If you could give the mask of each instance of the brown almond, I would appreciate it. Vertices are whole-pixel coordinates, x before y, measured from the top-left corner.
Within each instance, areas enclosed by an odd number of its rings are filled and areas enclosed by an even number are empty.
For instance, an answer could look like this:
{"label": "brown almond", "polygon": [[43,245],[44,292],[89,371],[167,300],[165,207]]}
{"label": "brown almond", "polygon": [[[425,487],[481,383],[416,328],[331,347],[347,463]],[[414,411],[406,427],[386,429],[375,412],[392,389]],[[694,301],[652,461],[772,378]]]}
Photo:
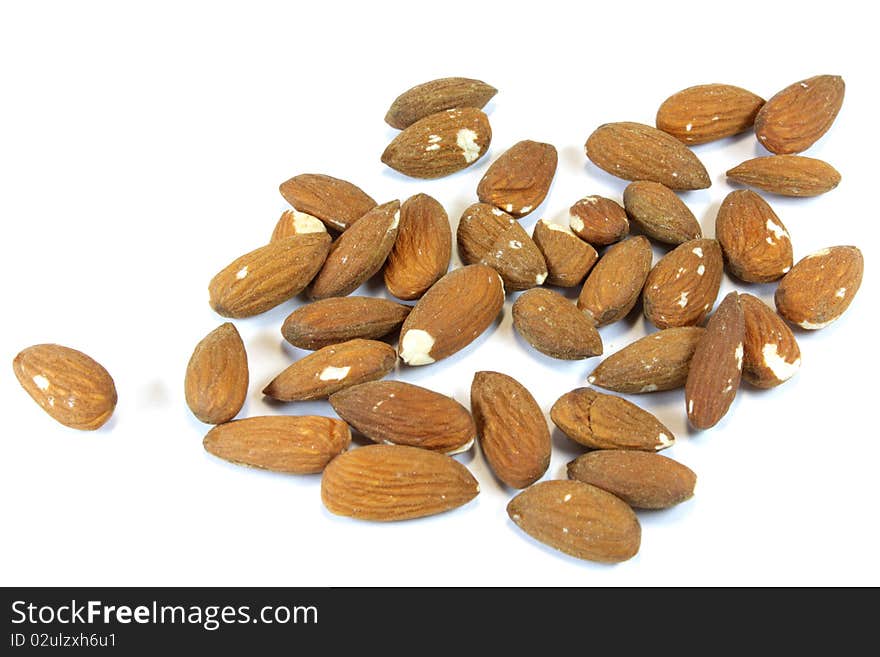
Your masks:
{"label": "brown almond", "polygon": [[281,329],[282,336],[292,345],[302,349],[315,350],[357,338],[376,339],[389,334],[400,326],[410,311],[410,307],[381,298],[352,296],[348,297],[333,297],[301,306],[286,318]]}
{"label": "brown almond", "polygon": [[569,209],[569,227],[577,236],[593,245],[600,246],[612,244],[621,240],[629,234],[629,223],[627,215],[623,207],[613,200],[599,196],[593,195],[582,198]]}
{"label": "brown almond", "polygon": [[677,245],[693,239],[702,238],[702,233],[699,223],[691,211],[675,193],[663,184],[649,181],[636,181],[629,184],[624,191],[624,204],[627,215],[647,236],[660,242]]}
{"label": "brown almond", "polygon": [[400,95],[394,100],[385,117],[386,124],[398,129],[404,129],[421,119],[445,110],[463,107],[471,107],[481,109],[496,95],[497,89],[479,80],[459,77],[451,77],[434,80],[414,86]]}
{"label": "brown almond", "polygon": [[517,332],[531,345],[540,352],[552,357],[565,360],[578,360],[601,355],[603,348],[601,338],[591,317],[589,317],[567,299],[559,294],[545,289],[533,289],[521,294],[512,307],[513,325]]}
{"label": "brown almond", "polygon": [[459,221],[456,233],[456,239],[460,257],[465,264],[477,264],[516,222],[512,216],[488,204],[482,203],[474,203],[465,209]]}
{"label": "brown almond", "polygon": [[740,302],[742,306],[744,318],[743,378],[755,387],[767,389],[777,386],[789,379],[798,371],[801,362],[799,346],[791,330],[778,314],[755,296],[748,294],[740,294]]}
{"label": "brown almond", "polygon": [[840,173],[829,164],[821,160],[797,155],[774,155],[748,160],[727,171],[726,175],[731,180],[775,194],[794,197],[811,197],[825,193],[837,187],[841,179]]}
{"label": "brown almond", "polygon": [[558,158],[554,145],[527,140],[519,142],[499,156],[486,171],[477,188],[477,194],[480,201],[502,209],[516,218],[520,218],[529,214],[543,202],[548,192],[556,171]]}
{"label": "brown almond", "polygon": [[535,224],[532,239],[544,258],[548,273],[545,284],[563,287],[572,287],[580,284],[598,259],[598,254],[592,246],[575,235],[568,227],[555,224],[546,219],[542,219]]}
{"label": "brown almond", "polygon": [[313,216],[296,210],[285,210],[276,224],[270,242],[278,241],[293,236],[311,233],[319,233],[326,232],[326,227],[320,220]]}
{"label": "brown almond", "polygon": [[842,105],[846,86],[840,76],[820,75],[791,84],[768,100],[758,113],[755,120],[755,132],[760,143],[768,150],[777,154],[793,154],[806,150],[829,130]]}
{"label": "brown almond", "polygon": [[249,379],[247,355],[240,334],[232,323],[227,322],[212,331],[198,343],[188,363],[185,379],[185,398],[190,409],[200,421],[210,424],[219,424],[229,421],[239,413],[246,398]]}
{"label": "brown almond", "polygon": [[281,184],[280,191],[282,195],[297,211],[316,217],[334,230],[344,231],[378,204],[357,186],[344,180],[321,174],[301,174],[290,179]]}
{"label": "brown almond", "polygon": [[321,497],[326,508],[334,514],[375,521],[394,521],[423,517],[451,510],[470,502],[479,492],[479,485],[467,468],[448,456],[420,448],[400,445],[370,445],[345,453],[333,460],[324,472],[321,483]]}
{"label": "brown almond", "polygon": [[701,144],[736,135],[752,127],[758,112],[764,104],[764,100],[751,92],[736,86],[724,84],[704,84],[685,89],[669,97],[659,108],[656,119],[656,127],[689,145]]}
{"label": "brown almond", "polygon": [[597,328],[619,320],[626,316],[634,306],[640,294],[651,267],[653,255],[649,241],[644,236],[637,236],[623,241],[610,247],[596,264],[587,278],[581,291],[577,303],[578,308],[589,312],[596,321]]}

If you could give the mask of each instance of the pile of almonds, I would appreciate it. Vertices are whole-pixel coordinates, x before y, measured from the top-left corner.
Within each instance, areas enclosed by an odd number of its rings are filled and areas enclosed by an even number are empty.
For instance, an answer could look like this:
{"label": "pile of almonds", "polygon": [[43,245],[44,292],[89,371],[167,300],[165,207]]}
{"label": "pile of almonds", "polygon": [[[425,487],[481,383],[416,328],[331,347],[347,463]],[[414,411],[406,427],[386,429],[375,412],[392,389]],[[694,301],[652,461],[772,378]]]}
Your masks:
{"label": "pile of almonds", "polygon": [[[844,101],[843,79],[824,74],[795,83],[766,101],[745,89],[717,83],[676,92],[660,106],[655,127],[629,122],[601,125],[587,138],[586,155],[596,166],[629,182],[621,201],[590,195],[571,205],[568,227],[540,219],[530,236],[519,222],[545,201],[558,165],[554,146],[524,139],[493,161],[475,190],[478,201],[463,211],[455,238],[464,266],[449,271],[453,237],[446,210],[426,193],[380,204],[354,184],[323,174],[298,174],[279,187],[291,207],[278,221],[268,243],[235,259],[209,282],[210,306],[224,318],[256,316],[304,292],[312,300],[285,319],[280,332],[292,346],[313,351],[268,381],[263,394],[282,402],[327,399],[339,418],[284,415],[236,419],[250,383],[245,346],[233,322],[224,323],[198,342],[185,373],[186,403],[200,421],[215,425],[204,438],[205,450],[230,462],[292,474],[322,473],[321,500],[332,513],[368,520],[387,521],[421,517],[453,509],[475,498],[480,486],[465,466],[449,456],[471,449],[476,439],[499,482],[522,491],[508,504],[509,517],[529,535],[572,556],[602,562],[624,561],[638,552],[642,530],[633,509],[665,509],[692,497],[697,476],[686,466],[656,453],[674,444],[674,435],[656,417],[624,398],[595,390],[635,394],[684,388],[684,409],[693,428],[710,429],[727,413],[743,379],[760,389],[781,385],[798,371],[801,353],[789,323],[813,331],[841,317],[860,286],[863,264],[858,248],[833,245],[794,263],[790,234],[765,199],[750,188],[729,193],[717,213],[714,239],[704,238],[698,221],[675,191],[709,188],[710,176],[690,147],[752,130],[771,155],[750,160],[726,172],[730,180],[774,194],[809,197],[835,189],[841,177],[830,164],[800,155],[829,129]],[[568,480],[538,482],[550,466],[551,438],[544,412],[523,384],[501,372],[474,372],[468,409],[449,397],[418,385],[386,379],[401,359],[408,366],[428,366],[467,347],[497,320],[509,292],[522,291],[511,307],[515,330],[536,350],[556,359],[581,360],[603,354],[601,328],[626,317],[640,301],[645,317],[658,329],[601,361],[582,387],[564,394],[550,409],[550,419],[564,434],[588,450],[568,465]],[[497,91],[481,81],[451,77],[416,86],[395,99],[385,119],[400,131],[381,156],[386,165],[412,178],[435,179],[469,167],[487,152],[493,133],[483,109]],[[111,376],[86,354],[58,345],[37,345],[18,354],[13,367],[23,387],[57,421],[80,430],[100,428],[115,410],[116,392]],[[725,268],[743,282],[778,282],[774,310],[750,294],[731,292],[715,306]],[[414,305],[349,294],[381,271],[389,294]],[[576,304],[544,285],[564,288],[582,285]],[[352,428],[376,444],[350,450]],[[655,265],[651,241],[671,247]],[[384,340],[399,330],[397,350]],[[628,237],[633,224],[642,234]]]}

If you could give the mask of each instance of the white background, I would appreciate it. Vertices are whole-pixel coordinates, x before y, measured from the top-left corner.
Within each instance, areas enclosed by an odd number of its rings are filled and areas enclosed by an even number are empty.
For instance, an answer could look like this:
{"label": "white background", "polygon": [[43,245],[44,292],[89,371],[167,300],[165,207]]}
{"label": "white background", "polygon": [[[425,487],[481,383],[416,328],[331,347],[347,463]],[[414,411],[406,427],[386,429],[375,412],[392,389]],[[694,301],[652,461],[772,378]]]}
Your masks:
{"label": "white background", "polygon": [[[865,3],[688,3],[464,2],[437,3],[132,3],[60,2],[4,3],[0,15],[0,205],[4,312],[0,341],[2,411],[0,583],[7,585],[431,585],[880,584],[878,565],[877,282],[877,46]],[[285,204],[276,186],[298,172],[324,172],[353,181],[381,202],[425,191],[444,203],[455,226],[490,161],[522,138],[551,142],[559,149],[559,169],[548,200],[523,222],[529,233],[540,216],[562,221],[571,203],[592,192],[620,199],[624,184],[587,163],[581,146],[600,123],[623,120],[652,123],[658,105],[673,92],[701,82],[731,82],[768,97],[789,83],[821,72],[844,75],[847,100],[832,130],[806,154],[829,160],[844,176],[839,189],[817,199],[769,199],[792,235],[796,259],[827,245],[856,244],[867,261],[862,289],[843,319],[819,333],[798,333],[804,365],[796,379],[771,392],[743,389],[725,420],[700,435],[687,430],[681,391],[639,397],[680,439],[666,454],[692,467],[700,476],[695,499],[667,512],[639,512],[644,532],[639,556],[613,568],[570,559],[530,540],[509,521],[504,509],[512,493],[496,483],[479,452],[461,457],[482,484],[481,496],[464,508],[435,518],[384,525],[333,517],[320,504],[318,476],[288,477],[229,465],[204,453],[200,442],[207,428],[190,416],[183,399],[183,372],[195,342],[222,321],[207,306],[207,282],[229,260],[266,242]],[[379,155],[395,133],[382,120],[393,97],[414,84],[450,74],[481,78],[501,90],[487,109],[495,134],[489,154],[468,170],[440,181],[408,180],[381,165]],[[9,365],[20,348],[54,341],[84,350],[108,368],[118,385],[119,403],[111,423],[94,434],[67,429],[51,420],[21,391]],[[494,368],[526,383],[545,410],[563,393],[582,384],[599,359],[569,364],[542,357],[513,334],[508,302],[501,325],[452,359],[393,375],[449,394],[466,404],[473,371]],[[237,324],[245,340],[251,365],[251,388],[243,414],[333,412],[326,403],[268,405],[259,393],[265,383],[302,353],[283,345],[278,327],[298,301]],[[712,188],[684,195],[709,236],[728,186],[723,171],[762,151],[751,134],[695,149],[712,176]],[[601,331],[608,354],[646,333],[645,321],[638,315]],[[554,456],[546,478],[559,478],[579,448],[554,431]],[[739,286],[770,300],[774,286]],[[385,293],[375,280],[367,292]]]}

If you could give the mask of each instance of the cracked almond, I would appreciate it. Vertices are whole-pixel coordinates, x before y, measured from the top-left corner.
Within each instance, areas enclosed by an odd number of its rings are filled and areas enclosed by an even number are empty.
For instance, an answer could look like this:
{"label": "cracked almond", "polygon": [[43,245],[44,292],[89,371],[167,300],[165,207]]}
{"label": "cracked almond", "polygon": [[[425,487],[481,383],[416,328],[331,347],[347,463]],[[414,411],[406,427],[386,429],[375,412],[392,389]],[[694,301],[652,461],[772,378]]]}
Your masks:
{"label": "cracked almond", "polygon": [[320,220],[313,216],[296,210],[285,210],[277,222],[269,242],[278,241],[288,237],[311,233],[319,233],[326,232],[326,227]]}
{"label": "cracked almond", "polygon": [[743,368],[742,375],[745,380],[756,387],[765,389],[777,386],[789,379],[798,371],[801,362],[799,346],[792,331],[777,313],[755,296],[748,294],[739,294],[744,317]]}

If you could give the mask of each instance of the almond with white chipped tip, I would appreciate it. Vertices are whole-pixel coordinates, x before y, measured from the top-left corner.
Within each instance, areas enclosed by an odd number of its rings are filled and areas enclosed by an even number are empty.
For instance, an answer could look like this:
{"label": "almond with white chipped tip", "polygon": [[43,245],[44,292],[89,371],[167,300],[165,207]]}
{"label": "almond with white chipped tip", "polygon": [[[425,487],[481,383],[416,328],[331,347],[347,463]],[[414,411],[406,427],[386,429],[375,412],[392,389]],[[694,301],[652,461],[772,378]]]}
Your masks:
{"label": "almond with white chipped tip", "polygon": [[554,424],[573,441],[592,449],[630,449],[646,451],[659,451],[673,445],[675,441],[673,433],[658,420],[655,416],[623,398],[597,392],[589,388],[578,388],[560,397],[551,408],[550,415]]}
{"label": "almond with white chipped tip", "polygon": [[723,260],[721,248],[715,239],[698,239],[683,243],[670,252],[657,263],[648,275],[643,294],[643,311],[647,319],[660,329],[701,324],[711,311],[718,294],[723,274]]}
{"label": "almond with white chipped tip", "polygon": [[464,107],[439,112],[418,120],[403,131],[388,145],[381,157],[382,162],[391,168],[410,177],[429,179],[444,177],[470,166],[485,154],[491,141],[492,133],[488,118],[480,109]]}
{"label": "almond with white chipped tip", "polygon": [[327,231],[326,227],[320,220],[313,216],[296,210],[285,210],[276,224],[269,242],[274,242],[292,236],[313,233],[321,233]]}
{"label": "almond with white chipped tip", "polygon": [[658,111],[656,118],[656,127],[689,145],[701,144],[736,135],[745,131],[753,126],[755,118],[765,101],[758,96],[737,86],[713,83],[690,87],[674,94],[664,101]]}
{"label": "almond with white chipped tip", "polygon": [[502,309],[504,301],[504,289],[501,278],[493,268],[478,264],[455,269],[436,282],[417,303],[402,326],[399,350],[401,359],[410,366],[426,365],[450,356],[467,346],[483,333],[495,321]]}
{"label": "almond with white chipped tip", "polygon": [[637,236],[618,243],[609,248],[593,268],[586,280],[578,298],[577,307],[591,315],[599,327],[618,321],[627,315],[634,306],[640,295],[651,267],[653,255],[649,241],[644,236]]}
{"label": "almond with white chipped tip", "polygon": [[398,381],[374,381],[357,385],[330,395],[329,401],[339,416],[372,441],[379,443],[407,445],[450,454],[460,453],[471,449],[476,435],[476,428],[468,410],[454,399],[422,387]]}
{"label": "almond with white chipped tip", "polygon": [[117,401],[117,393],[113,379],[104,367],[87,355],[77,350],[57,344],[41,344],[29,347],[20,352],[13,360],[13,370],[21,386],[42,409],[55,420],[68,427],[80,430],[96,430],[105,424],[113,414]]}
{"label": "almond with white chipped tip", "polygon": [[569,213],[569,227],[578,237],[594,246],[604,246],[618,242],[629,234],[629,222],[626,212],[622,206],[611,199],[599,196],[593,195],[581,199],[571,206]]}
{"label": "almond with white chipped tip", "polygon": [[578,360],[601,355],[603,348],[601,338],[591,317],[577,309],[573,303],[558,293],[545,289],[535,289],[524,292],[512,306],[513,325],[517,332],[531,345],[540,352],[552,357],[565,360]]}
{"label": "almond with white chipped tip", "polygon": [[329,228],[338,231],[344,231],[378,204],[373,199],[357,186],[347,181],[322,174],[299,174],[279,185],[281,194],[299,213],[303,213],[316,217]]}
{"label": "almond with white chipped tip", "polygon": [[527,140],[519,142],[499,156],[489,167],[478,185],[477,194],[480,201],[502,209],[517,219],[529,214],[544,201],[551,185],[557,168],[558,156],[554,145]]}
{"label": "almond with white chipped tip", "polygon": [[794,197],[810,197],[823,194],[837,187],[841,179],[840,173],[829,164],[821,160],[797,155],[774,155],[748,160],[726,172],[726,176],[733,181],[779,195]]}
{"label": "almond with white chipped tip", "polygon": [[401,325],[411,310],[409,306],[379,298],[356,296],[334,297],[309,303],[298,308],[286,318],[281,328],[284,339],[294,346],[302,349],[315,350],[357,338],[376,339],[391,333]]}
{"label": "almond with white chipped tip", "polygon": [[594,486],[578,481],[555,480],[541,482],[518,494],[507,506],[507,512],[512,521],[534,539],[564,553],[580,559],[604,563],[618,563],[632,558],[640,549],[641,529],[638,519],[630,506],[617,497]]}
{"label": "almond with white chipped tip", "polygon": [[464,107],[471,107],[481,109],[496,95],[497,89],[479,80],[460,77],[449,77],[430,81],[414,86],[403,93],[394,100],[385,116],[385,121],[391,126],[401,130],[426,117],[445,110]]}
{"label": "almond with white chipped tip", "polygon": [[549,467],[551,452],[551,439],[544,413],[528,390],[513,378],[501,373],[489,371],[475,372],[471,388],[471,407],[481,448],[494,474],[505,484],[514,488],[525,488],[539,479]]}
{"label": "almond with white chipped tip", "polygon": [[632,394],[671,390],[682,387],[686,384],[690,362],[697,344],[704,332],[702,327],[688,326],[665,329],[639,339],[603,360],[587,379],[589,384],[621,393]]}
{"label": "almond with white chipped tip", "polygon": [[245,347],[238,331],[232,323],[227,322],[212,331],[200,341],[194,350],[187,367],[185,378],[185,397],[188,407],[200,421],[210,424],[219,424],[229,421],[239,413],[246,398],[249,380],[248,363]]}
{"label": "almond with white chipped tip", "polygon": [[542,219],[535,224],[532,239],[544,258],[547,267],[548,275],[545,284],[563,287],[572,287],[580,284],[598,259],[598,254],[592,246],[575,235],[568,227],[555,224],[546,219]]}
{"label": "almond with white chipped tip", "polygon": [[743,378],[754,386],[763,389],[775,387],[788,380],[799,370],[801,362],[800,350],[795,337],[791,330],[778,314],[754,295],[740,293],[740,300],[744,315]]}
{"label": "almond with white chipped tip", "polygon": [[737,293],[732,291],[723,300],[716,311],[710,318],[705,331],[697,345],[692,358],[685,388],[686,411],[690,424],[697,429],[708,429],[718,423],[727,412],[737,393],[743,367],[745,330],[743,309]]}
{"label": "almond with white chipped tip", "polygon": [[853,246],[834,246],[816,252],[802,259],[782,278],[775,294],[776,309],[782,317],[803,329],[812,330],[824,328],[839,318],[848,308],[860,286],[862,280],[864,264],[861,251]]}
{"label": "almond with white chipped tip", "polygon": [[365,382],[380,379],[389,373],[396,364],[397,356],[393,348],[383,342],[371,340],[354,339],[346,342],[322,348],[293,363],[270,382],[263,391],[266,396],[282,401],[298,401],[324,399],[339,390]]}
{"label": "almond with white chipped tip", "polygon": [[626,212],[629,218],[649,237],[660,242],[677,245],[693,239],[702,238],[702,233],[699,223],[691,211],[673,191],[660,183],[648,181],[636,181],[629,184],[624,191],[623,199]]}

